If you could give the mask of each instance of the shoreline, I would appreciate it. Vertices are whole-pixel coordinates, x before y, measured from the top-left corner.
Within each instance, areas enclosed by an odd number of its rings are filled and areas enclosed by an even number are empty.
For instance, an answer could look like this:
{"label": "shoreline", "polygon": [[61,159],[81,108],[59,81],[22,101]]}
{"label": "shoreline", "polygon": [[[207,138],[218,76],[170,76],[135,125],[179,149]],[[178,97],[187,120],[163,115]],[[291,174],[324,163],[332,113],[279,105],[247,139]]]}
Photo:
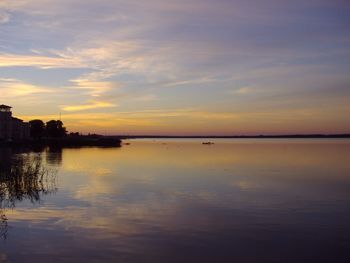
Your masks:
{"label": "shoreline", "polygon": [[76,137],[54,138],[45,138],[38,140],[33,139],[29,140],[7,141],[0,141],[0,147],[24,146],[43,147],[47,146],[52,147],[110,147],[121,147],[123,141],[119,138],[100,137],[96,138],[82,136],[80,137]]}
{"label": "shoreline", "polygon": [[336,139],[338,138],[343,139],[350,138],[350,134],[296,134],[294,135],[246,135],[224,136],[214,136],[216,135],[208,136],[174,136],[152,135],[141,135],[131,136],[129,135],[125,136],[121,135],[111,136],[105,136],[110,138],[131,139],[305,139],[329,139],[333,138]]}
{"label": "shoreline", "polygon": [[43,138],[38,140],[32,139],[28,140],[8,141],[0,141],[0,147],[48,147],[60,148],[61,147],[69,148],[82,147],[121,147],[123,143],[123,140],[138,139],[277,139],[275,140],[282,139],[350,139],[350,134],[330,134],[326,135],[320,134],[311,134],[307,135],[267,135],[251,136],[247,135],[237,136],[173,136],[151,135],[127,136],[104,136],[96,137],[82,136],[58,138]]}

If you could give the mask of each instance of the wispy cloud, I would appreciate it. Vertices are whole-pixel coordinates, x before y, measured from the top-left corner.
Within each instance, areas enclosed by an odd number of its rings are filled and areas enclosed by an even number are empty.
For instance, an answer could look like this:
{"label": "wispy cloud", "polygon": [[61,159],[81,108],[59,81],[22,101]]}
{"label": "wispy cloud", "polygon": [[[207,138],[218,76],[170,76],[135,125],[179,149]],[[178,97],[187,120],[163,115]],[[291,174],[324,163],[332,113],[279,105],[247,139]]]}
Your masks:
{"label": "wispy cloud", "polygon": [[0,78],[0,89],[1,99],[5,99],[20,97],[25,97],[31,95],[47,93],[52,93],[52,90],[49,89],[45,87],[39,86],[34,85],[22,82],[20,80],[12,79]]}
{"label": "wispy cloud", "polygon": [[107,108],[112,108],[117,106],[118,105],[109,102],[93,101],[88,104],[75,105],[65,106],[62,107],[63,110],[69,112],[78,111],[82,111],[94,109]]}
{"label": "wispy cloud", "polygon": [[241,87],[237,89],[230,90],[229,92],[232,94],[246,95],[254,93],[256,93],[259,91],[255,88],[257,87],[249,86],[243,86],[245,87]]}
{"label": "wispy cloud", "polygon": [[135,101],[146,102],[154,101],[158,99],[159,98],[155,95],[153,94],[149,94],[147,95],[141,96],[137,96],[133,98]]}
{"label": "wispy cloud", "polygon": [[9,22],[10,18],[10,14],[7,13],[0,10],[0,25]]}
{"label": "wispy cloud", "polygon": [[70,81],[77,85],[73,87],[75,89],[86,90],[90,96],[94,97],[98,97],[102,95],[109,91],[118,89],[120,87],[117,83],[105,81],[91,81],[87,79],[76,79]]}
{"label": "wispy cloud", "polygon": [[[72,118],[79,115],[81,119],[69,122],[75,130],[94,123],[100,128],[105,127],[116,130],[139,127],[146,127],[150,131],[152,125],[169,129],[173,121],[176,130],[211,129],[234,130],[237,125],[251,129],[244,119],[258,124],[261,117],[270,120],[272,126],[284,119],[296,123],[290,116],[297,116],[303,122],[300,112],[311,112],[316,116],[322,116],[316,126],[329,125],[329,112],[324,109],[325,101],[331,96],[332,113],[337,121],[337,128],[350,119],[343,111],[332,110],[346,105],[349,67],[345,62],[349,55],[349,19],[344,10],[350,6],[346,1],[306,1],[268,0],[263,2],[256,0],[249,2],[242,0],[191,0],[167,1],[159,0],[139,1],[106,0],[102,1],[64,0],[2,0],[0,4],[0,79],[0,98],[12,102],[13,106],[30,108],[37,101],[47,102],[40,104],[48,114],[62,110]],[[99,112],[109,116],[99,115],[100,120],[92,118],[91,114]],[[52,84],[51,76],[58,84]],[[21,112],[25,116],[31,113]],[[309,104],[314,108],[309,111]],[[278,116],[271,113],[278,111]]]}
{"label": "wispy cloud", "polygon": [[54,57],[46,56],[34,56],[30,55],[12,54],[0,53],[0,67],[36,67],[44,69],[55,68],[81,68],[86,67],[79,59],[75,58]]}

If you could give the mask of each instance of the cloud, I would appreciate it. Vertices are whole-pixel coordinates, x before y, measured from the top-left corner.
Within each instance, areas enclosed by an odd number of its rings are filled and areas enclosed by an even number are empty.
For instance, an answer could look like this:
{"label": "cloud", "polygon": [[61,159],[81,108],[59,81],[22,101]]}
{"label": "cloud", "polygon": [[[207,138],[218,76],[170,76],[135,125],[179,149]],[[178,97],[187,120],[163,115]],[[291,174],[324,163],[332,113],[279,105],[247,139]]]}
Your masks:
{"label": "cloud", "polygon": [[217,81],[217,79],[206,76],[207,77],[202,77],[193,79],[179,80],[173,81],[175,82],[170,82],[164,85],[169,87],[176,86],[183,86],[197,84],[201,84],[212,83]]}
{"label": "cloud", "polygon": [[[115,111],[108,113],[70,113],[64,114],[64,117],[69,120],[87,120],[98,123],[99,121],[116,120],[127,120],[131,121],[133,120],[137,121],[142,120],[161,120],[165,121],[170,118],[187,118],[191,119],[214,120],[219,120],[238,119],[241,115],[236,113],[230,112],[212,112],[196,109],[192,109],[173,109],[169,110],[165,109],[161,109],[138,111]],[[93,102],[90,104],[84,105],[68,106],[64,106],[63,109],[69,111],[79,111],[101,106],[102,107],[106,106],[109,107],[116,107],[116,105],[110,105],[109,103],[97,102]],[[41,116],[36,116],[45,119],[50,119],[56,115],[43,115]],[[35,116],[22,116],[24,118],[29,119]]]}
{"label": "cloud", "polygon": [[108,91],[115,90],[119,88],[118,84],[114,82],[102,81],[91,81],[87,79],[76,79],[70,81],[77,85],[72,88],[80,90],[86,90],[90,96],[95,97],[99,97],[103,94],[107,93]]}
{"label": "cloud", "polygon": [[[223,110],[210,111],[203,109],[190,108],[168,109],[160,109],[133,111],[112,111],[108,113],[102,112],[98,113],[94,112],[84,113],[67,112],[62,115],[62,119],[67,127],[69,131],[92,132],[114,134],[192,134],[200,134],[204,135],[213,134],[224,134],[228,135],[237,134],[280,133],[291,133],[291,130],[297,126],[300,132],[314,132],[319,129],[329,133],[332,129],[345,132],[350,126],[342,124],[341,118],[339,118],[339,113],[350,114],[349,109],[343,105],[335,108],[332,105],[325,109],[321,109],[316,106],[310,106],[307,108],[299,108],[291,109],[287,108],[258,110],[242,111],[221,111]],[[23,115],[19,117],[27,120],[38,118],[45,120],[49,120],[58,116],[54,115],[39,115],[29,116]],[[324,123],[334,124],[329,128],[324,128]]]}
{"label": "cloud", "polygon": [[82,68],[87,67],[77,57],[73,58],[72,57],[68,58],[61,57],[39,56],[24,55],[16,54],[0,53],[0,67],[35,67],[44,69],[57,68]]}
{"label": "cloud", "polygon": [[109,102],[105,102],[97,101],[96,102],[92,102],[88,104],[75,105],[65,106],[62,107],[62,110],[69,112],[78,111],[82,111],[94,109],[109,108],[117,107],[117,105]]}
{"label": "cloud", "polygon": [[0,10],[0,25],[3,24],[4,24],[10,21],[10,14],[3,12]]}
{"label": "cloud", "polygon": [[18,97],[27,97],[30,95],[40,94],[45,93],[52,93],[52,90],[49,89],[45,87],[33,85],[31,84],[25,83],[19,80],[13,79],[0,78],[0,89],[1,99],[10,99]]}
{"label": "cloud", "polygon": [[149,95],[140,96],[133,98],[133,100],[143,102],[148,102],[157,100],[159,98],[156,95],[152,94],[147,94]]}
{"label": "cloud", "polygon": [[241,87],[238,89],[230,90],[230,93],[233,94],[245,95],[255,93],[257,92],[257,89],[255,87],[249,86],[244,86],[246,87]]}
{"label": "cloud", "polygon": [[[331,96],[335,108],[347,93],[349,67],[344,61],[349,57],[348,18],[342,8],[350,6],[343,1],[283,1],[269,0],[265,1],[223,0],[187,0],[171,1],[153,0],[145,1],[131,0],[127,1],[61,0],[2,0],[0,4],[0,57],[1,77],[9,79],[22,79],[14,82],[3,80],[0,96],[29,109],[27,98],[39,97],[46,102],[45,109],[48,113],[57,112],[60,104],[67,113],[86,111],[90,114],[80,114],[79,125],[96,123],[100,126],[123,128],[121,125],[139,127],[150,125],[169,126],[173,122],[177,129],[182,125],[183,129],[203,125],[207,122],[213,122],[223,129],[231,125],[235,128],[242,115],[255,122],[252,112],[265,111],[264,118],[273,120],[278,117],[265,113],[289,106],[289,111],[283,111],[283,117],[288,120],[297,107],[307,110],[309,104],[322,108],[325,100]],[[92,111],[115,114],[100,120],[91,119]],[[54,87],[49,77],[57,72],[57,78],[61,78],[59,86]],[[345,114],[340,112],[344,123],[349,119]],[[340,84],[345,87],[344,91],[336,88]],[[149,111],[150,105],[160,111]],[[118,105],[120,112],[113,110]],[[323,99],[315,100],[316,96]]]}
{"label": "cloud", "polygon": [[143,52],[143,47],[140,43],[133,41],[107,39],[91,40],[83,42],[78,41],[77,43],[62,50],[50,50],[51,53],[59,57],[68,61],[72,61],[90,68],[94,71],[81,77],[91,81],[104,79],[124,72],[144,72],[147,66]]}

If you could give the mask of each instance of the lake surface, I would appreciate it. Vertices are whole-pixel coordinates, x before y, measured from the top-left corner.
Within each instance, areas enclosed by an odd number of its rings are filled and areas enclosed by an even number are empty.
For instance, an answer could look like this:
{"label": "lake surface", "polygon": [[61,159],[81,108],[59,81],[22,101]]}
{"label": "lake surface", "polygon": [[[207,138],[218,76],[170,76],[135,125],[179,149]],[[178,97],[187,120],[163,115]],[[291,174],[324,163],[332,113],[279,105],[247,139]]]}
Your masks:
{"label": "lake surface", "polygon": [[214,140],[215,145],[202,145],[202,140],[131,140],[129,145],[117,148],[46,149],[42,152],[25,153],[17,149],[0,149],[0,196],[1,200],[0,219],[0,262],[215,262],[333,262],[350,262],[350,140],[303,140],[291,139],[258,140],[250,139]]}

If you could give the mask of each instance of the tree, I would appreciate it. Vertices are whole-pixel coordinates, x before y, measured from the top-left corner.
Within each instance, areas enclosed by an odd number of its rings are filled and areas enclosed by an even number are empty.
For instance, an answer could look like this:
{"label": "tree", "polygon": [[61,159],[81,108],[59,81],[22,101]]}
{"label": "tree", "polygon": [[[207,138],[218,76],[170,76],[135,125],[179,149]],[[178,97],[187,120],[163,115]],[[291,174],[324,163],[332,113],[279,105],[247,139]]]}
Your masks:
{"label": "tree", "polygon": [[59,120],[52,120],[46,123],[46,135],[49,137],[56,138],[60,138],[65,137],[67,133],[66,129],[63,125],[63,122]]}
{"label": "tree", "polygon": [[29,122],[30,126],[30,134],[32,138],[37,139],[41,139],[45,134],[45,125],[43,121],[38,119],[36,120],[32,120]]}

